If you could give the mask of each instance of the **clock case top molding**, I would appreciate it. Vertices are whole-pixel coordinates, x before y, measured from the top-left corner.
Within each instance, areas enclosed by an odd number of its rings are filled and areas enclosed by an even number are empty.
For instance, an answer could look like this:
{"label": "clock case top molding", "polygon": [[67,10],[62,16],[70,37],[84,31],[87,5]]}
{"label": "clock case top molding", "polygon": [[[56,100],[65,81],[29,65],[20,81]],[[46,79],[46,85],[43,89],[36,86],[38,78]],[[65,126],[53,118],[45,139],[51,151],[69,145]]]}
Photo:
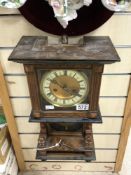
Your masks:
{"label": "clock case top molding", "polygon": [[[65,44],[61,43],[55,44],[48,44],[48,37],[42,36],[23,36],[9,58],[9,60],[24,64],[25,72],[26,72],[29,86],[30,94],[32,105],[32,110],[31,115],[32,121],[39,119],[39,122],[47,121],[51,119],[60,119],[61,122],[68,118],[68,122],[74,119],[79,119],[79,122],[90,122],[90,119],[97,119],[100,123],[100,114],[98,104],[99,95],[101,80],[103,69],[105,64],[113,63],[120,60],[120,59],[109,37],[107,36],[102,36],[94,37],[86,36],[82,37],[78,43],[74,44],[67,43]],[[63,108],[56,107],[56,110],[48,110],[46,111],[42,109],[41,97],[39,84],[40,70],[45,71],[58,70],[73,70],[83,72],[89,77],[89,94],[87,98],[87,102],[85,102],[89,104],[89,110],[85,111],[79,111],[75,110],[71,107]]]}

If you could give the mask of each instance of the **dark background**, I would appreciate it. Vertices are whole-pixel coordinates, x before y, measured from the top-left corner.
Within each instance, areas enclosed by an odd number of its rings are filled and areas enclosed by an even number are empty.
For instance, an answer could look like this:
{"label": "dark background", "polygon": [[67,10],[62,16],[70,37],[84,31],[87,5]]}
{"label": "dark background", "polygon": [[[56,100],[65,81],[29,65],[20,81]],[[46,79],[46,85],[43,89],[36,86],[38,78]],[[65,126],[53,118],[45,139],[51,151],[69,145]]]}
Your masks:
{"label": "dark background", "polygon": [[51,6],[49,5],[47,1],[43,0],[27,0],[27,2],[19,9],[22,15],[32,24],[43,31],[44,31],[51,34],[58,35],[65,35],[63,34],[70,36],[77,36],[81,35],[86,34],[94,30],[103,24],[112,16],[114,12],[110,11],[103,6],[101,2],[101,0],[93,0],[92,4],[88,7],[87,6],[83,6],[81,9],[77,10],[78,17],[74,20],[70,21],[68,27],[65,29],[62,27],[54,16],[53,10]]}

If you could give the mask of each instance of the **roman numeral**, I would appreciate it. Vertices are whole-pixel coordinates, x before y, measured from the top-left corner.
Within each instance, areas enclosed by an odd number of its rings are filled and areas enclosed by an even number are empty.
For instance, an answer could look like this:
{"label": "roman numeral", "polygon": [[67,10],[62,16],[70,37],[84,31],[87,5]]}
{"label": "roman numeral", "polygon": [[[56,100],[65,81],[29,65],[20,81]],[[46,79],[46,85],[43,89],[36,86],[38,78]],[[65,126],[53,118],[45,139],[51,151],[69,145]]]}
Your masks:
{"label": "roman numeral", "polygon": [[82,97],[82,95],[80,94],[76,94],[76,96]]}
{"label": "roman numeral", "polygon": [[51,96],[51,93],[48,93],[45,95],[50,96]]}
{"label": "roman numeral", "polygon": [[80,90],[85,90],[87,88],[83,87],[80,87]]}
{"label": "roman numeral", "polygon": [[75,77],[76,73],[75,74],[71,77]]}
{"label": "roman numeral", "polygon": [[58,76],[57,72],[54,72],[54,74],[57,78]]}
{"label": "roman numeral", "polygon": [[51,81],[51,79],[47,78],[48,81]]}
{"label": "roman numeral", "polygon": [[55,97],[54,101],[57,101],[57,98]]}
{"label": "roman numeral", "polygon": [[67,73],[67,70],[64,70],[64,74],[66,77]]}
{"label": "roman numeral", "polygon": [[77,82],[81,83],[79,82],[84,82],[84,80],[81,80]]}

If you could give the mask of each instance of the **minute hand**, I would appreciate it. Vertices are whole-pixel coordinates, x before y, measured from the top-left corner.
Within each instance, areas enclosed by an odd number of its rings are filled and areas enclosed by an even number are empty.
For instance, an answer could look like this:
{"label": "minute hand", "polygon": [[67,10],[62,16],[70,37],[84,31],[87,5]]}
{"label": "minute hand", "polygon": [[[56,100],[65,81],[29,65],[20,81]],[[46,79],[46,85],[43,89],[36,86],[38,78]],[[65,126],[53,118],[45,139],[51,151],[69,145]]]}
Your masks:
{"label": "minute hand", "polygon": [[71,89],[67,87],[63,87],[63,89],[67,92],[72,95],[79,96],[78,92],[75,92]]}
{"label": "minute hand", "polygon": [[66,87],[62,84],[56,80],[51,80],[52,83],[56,84],[63,89],[63,90],[71,95],[79,95],[78,92],[73,92],[72,89],[71,89],[67,87]]}

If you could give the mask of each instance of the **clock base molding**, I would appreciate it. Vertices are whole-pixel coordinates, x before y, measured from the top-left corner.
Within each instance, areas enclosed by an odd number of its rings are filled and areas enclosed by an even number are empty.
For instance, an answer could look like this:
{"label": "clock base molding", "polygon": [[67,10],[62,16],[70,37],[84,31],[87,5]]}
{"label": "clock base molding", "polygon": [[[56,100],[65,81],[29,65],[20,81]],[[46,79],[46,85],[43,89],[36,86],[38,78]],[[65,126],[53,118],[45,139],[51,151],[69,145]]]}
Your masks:
{"label": "clock base molding", "polygon": [[47,153],[46,156],[41,154],[43,153],[38,151],[37,152],[36,159],[38,159],[42,161],[49,161],[53,160],[51,161],[55,160],[59,161],[60,159],[60,161],[64,160],[68,161],[83,160],[89,162],[95,160],[96,160],[95,151],[93,150],[91,151],[87,153],[86,152],[86,156],[83,152],[83,154],[81,153],[57,153],[59,152],[53,153]]}
{"label": "clock base molding", "polygon": [[30,114],[34,117],[32,118],[70,118],[68,119],[73,118],[80,118],[84,119],[89,118],[95,119],[99,115],[99,111],[93,111],[87,110],[82,112],[82,111],[74,109],[76,110],[72,111],[56,111],[52,110],[44,111],[32,111],[32,114]]}
{"label": "clock base molding", "polygon": [[75,115],[72,117],[67,117],[69,116],[65,117],[55,117],[57,116],[53,117],[50,116],[46,117],[37,117],[37,118],[33,116],[33,112],[32,111],[29,118],[29,122],[37,122],[35,123],[39,122],[37,123],[48,122],[56,122],[54,123],[59,122],[70,122],[77,123],[75,122],[86,123],[102,123],[102,118],[101,114],[100,109],[98,109],[97,114],[95,118],[81,117],[76,117]]}
{"label": "clock base molding", "polygon": [[[47,127],[45,124],[41,124],[41,131],[39,136],[36,157],[36,159],[39,159],[43,161],[50,160],[83,160],[90,161],[95,160],[95,152],[93,136],[92,131],[92,124],[80,124],[76,123],[76,125],[73,129],[72,126],[75,124],[66,123],[68,124],[59,123],[57,128],[53,126],[53,122],[51,126],[49,123]],[[47,128],[47,132],[45,132],[45,127]],[[65,130],[63,129],[65,126]]]}

